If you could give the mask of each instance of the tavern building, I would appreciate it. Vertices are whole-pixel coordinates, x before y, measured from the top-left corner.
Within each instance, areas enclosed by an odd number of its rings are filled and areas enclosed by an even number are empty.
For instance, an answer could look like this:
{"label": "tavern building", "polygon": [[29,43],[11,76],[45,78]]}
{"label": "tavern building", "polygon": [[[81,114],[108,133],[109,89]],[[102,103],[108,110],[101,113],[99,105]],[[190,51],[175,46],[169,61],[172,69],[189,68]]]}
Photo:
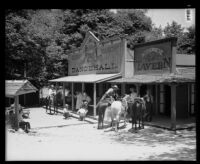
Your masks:
{"label": "tavern building", "polygon": [[[153,104],[154,116],[158,116],[163,115],[171,119],[171,125],[172,129],[176,129],[176,118],[189,118],[195,114],[195,56],[193,55],[176,54],[176,45],[177,39],[173,37],[144,43],[135,45],[133,51],[127,47],[127,42],[126,37],[120,36],[113,37],[105,40],[100,41],[93,33],[89,31],[80,47],[69,52],[68,67],[68,76],[51,80],[49,81],[63,86],[63,93],[65,93],[65,88],[70,89],[72,96],[77,91],[86,91],[88,95],[92,98],[92,103],[89,108],[89,114],[93,116],[97,115],[96,105],[102,96],[112,84],[117,84],[119,88],[119,94],[122,95],[129,92],[130,86],[135,85],[140,96],[144,96],[146,89],[149,88],[154,99]],[[75,107],[75,99],[71,98],[71,104],[72,111]],[[66,100],[63,97],[63,103],[64,105]]]}

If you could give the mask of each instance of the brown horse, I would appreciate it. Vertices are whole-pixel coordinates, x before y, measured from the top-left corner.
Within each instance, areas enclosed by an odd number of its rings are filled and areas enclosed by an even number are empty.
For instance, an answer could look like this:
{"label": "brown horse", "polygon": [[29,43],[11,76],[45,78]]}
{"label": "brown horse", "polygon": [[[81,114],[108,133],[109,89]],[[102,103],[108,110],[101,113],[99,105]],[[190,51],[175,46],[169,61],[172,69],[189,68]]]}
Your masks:
{"label": "brown horse", "polygon": [[105,101],[101,101],[97,104],[98,116],[98,125],[97,129],[103,129],[104,125],[103,123],[104,121],[104,117],[106,109],[109,105],[109,103]]}
{"label": "brown horse", "polygon": [[134,102],[129,102],[128,104],[128,108],[130,115],[132,119],[132,130],[135,123],[135,130],[137,130],[137,120],[139,123],[139,129],[144,128],[144,119],[143,119],[146,109],[144,100],[142,98],[136,97],[138,98],[135,98]]}
{"label": "brown horse", "polygon": [[[121,100],[113,101],[115,100],[110,100],[100,101],[97,106],[98,114],[99,115],[98,120],[98,129],[100,129],[100,125],[102,129],[103,127],[104,117],[106,109],[109,107],[109,103],[111,104],[110,109],[111,107],[111,113],[110,118],[111,116],[111,122],[110,126],[113,126],[113,122],[116,121],[116,126],[115,130],[117,131],[120,119],[122,118],[124,119],[124,125],[126,125],[126,121],[127,107],[127,94],[125,97],[120,99]],[[123,114],[123,117],[122,116]]]}

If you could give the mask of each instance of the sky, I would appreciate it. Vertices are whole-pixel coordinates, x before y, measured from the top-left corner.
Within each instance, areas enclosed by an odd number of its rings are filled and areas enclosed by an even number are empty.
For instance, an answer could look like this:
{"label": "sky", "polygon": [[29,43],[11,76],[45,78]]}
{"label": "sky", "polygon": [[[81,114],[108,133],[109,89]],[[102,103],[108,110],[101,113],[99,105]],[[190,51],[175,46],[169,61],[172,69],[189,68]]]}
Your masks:
{"label": "sky", "polygon": [[[160,24],[163,29],[167,24],[168,22],[170,25],[173,20],[177,22],[179,25],[180,23],[182,27],[186,28],[192,25],[195,25],[195,9],[190,9],[191,13],[191,21],[187,21],[186,16],[186,9],[148,9],[147,13],[145,14],[148,16],[152,19],[153,25],[154,23],[157,28],[158,26],[159,28]],[[116,10],[114,9],[111,10],[114,12],[116,12]]]}
{"label": "sky", "polygon": [[163,29],[167,24],[168,22],[170,25],[173,20],[177,22],[179,24],[181,24],[181,26],[186,28],[192,25],[195,25],[195,9],[191,9],[191,21],[187,21],[186,16],[186,9],[149,9],[146,15],[150,17],[151,17],[152,21],[155,25],[157,27],[161,26]]}

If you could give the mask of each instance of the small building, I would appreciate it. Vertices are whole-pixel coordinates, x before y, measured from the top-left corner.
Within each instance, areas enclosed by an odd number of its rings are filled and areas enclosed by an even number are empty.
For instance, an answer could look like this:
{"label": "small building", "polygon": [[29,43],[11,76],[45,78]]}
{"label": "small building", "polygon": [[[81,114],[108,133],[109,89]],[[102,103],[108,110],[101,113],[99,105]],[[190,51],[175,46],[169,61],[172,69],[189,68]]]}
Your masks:
{"label": "small building", "polygon": [[[29,107],[38,106],[39,104],[39,91],[37,90],[36,92],[32,92],[25,94],[19,95],[19,104],[20,104],[24,107]],[[8,107],[12,104],[14,103],[14,98],[10,97],[6,97],[5,104],[6,107]],[[9,81],[15,81],[15,84],[17,81],[18,85],[24,85],[22,84],[26,83],[27,80],[6,80]],[[27,81],[31,83],[31,85],[33,85],[35,84],[31,81],[29,80]]]}
{"label": "small building", "polygon": [[28,80],[6,80],[5,83],[5,96],[8,98],[10,98],[14,100],[15,108],[16,125],[16,129],[18,129],[18,114],[19,96],[22,95],[32,93],[37,91],[37,87],[36,89]]}
{"label": "small building", "polygon": [[[68,76],[51,80],[49,82],[62,83],[64,88],[66,87],[71,90],[72,94],[77,90],[81,91],[85,90],[93,100],[91,107],[93,116],[97,115],[96,106],[99,99],[112,84],[117,84],[120,89],[118,94],[123,94],[128,93],[130,85],[134,85],[137,87],[137,91],[140,96],[144,95],[147,88],[149,88],[154,98],[154,115],[165,115],[172,118],[172,127],[175,128],[176,117],[185,118],[195,114],[195,55],[190,55],[176,54],[176,38],[168,38],[135,45],[134,50],[129,49],[127,46],[127,40],[125,36],[117,36],[107,39],[101,41],[95,37],[93,33],[89,31],[86,36],[80,48],[72,50],[69,53]],[[74,100],[72,97],[72,109],[74,109]]]}

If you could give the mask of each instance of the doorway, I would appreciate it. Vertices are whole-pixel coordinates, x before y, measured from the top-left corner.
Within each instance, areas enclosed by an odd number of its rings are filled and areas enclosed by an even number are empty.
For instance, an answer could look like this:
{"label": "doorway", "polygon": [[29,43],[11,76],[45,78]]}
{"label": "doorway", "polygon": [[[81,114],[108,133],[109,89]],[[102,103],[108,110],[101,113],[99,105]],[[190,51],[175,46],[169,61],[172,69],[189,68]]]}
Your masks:
{"label": "doorway", "polygon": [[164,112],[166,116],[171,116],[171,87],[168,85],[164,85],[165,95],[165,110],[164,111],[166,112]]}

